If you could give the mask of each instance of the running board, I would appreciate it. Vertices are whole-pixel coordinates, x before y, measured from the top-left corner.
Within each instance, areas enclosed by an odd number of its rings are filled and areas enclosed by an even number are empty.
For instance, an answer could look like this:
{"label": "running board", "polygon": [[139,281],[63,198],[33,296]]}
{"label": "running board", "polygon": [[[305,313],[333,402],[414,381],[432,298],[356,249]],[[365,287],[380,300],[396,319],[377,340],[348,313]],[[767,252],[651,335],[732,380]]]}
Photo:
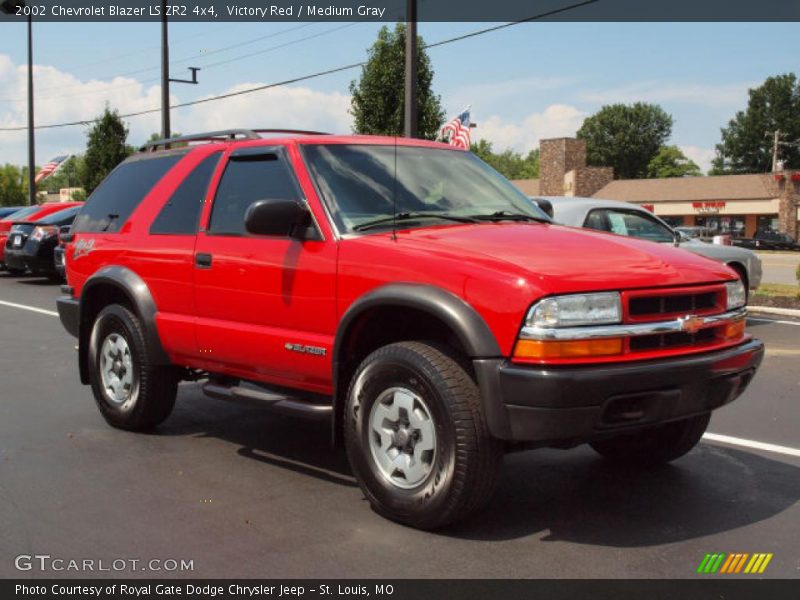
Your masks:
{"label": "running board", "polygon": [[216,383],[209,382],[203,385],[203,392],[211,397],[256,407],[265,408],[284,415],[317,420],[329,419],[333,412],[333,405],[313,403],[300,397],[261,389],[251,386],[238,385],[228,386]]}

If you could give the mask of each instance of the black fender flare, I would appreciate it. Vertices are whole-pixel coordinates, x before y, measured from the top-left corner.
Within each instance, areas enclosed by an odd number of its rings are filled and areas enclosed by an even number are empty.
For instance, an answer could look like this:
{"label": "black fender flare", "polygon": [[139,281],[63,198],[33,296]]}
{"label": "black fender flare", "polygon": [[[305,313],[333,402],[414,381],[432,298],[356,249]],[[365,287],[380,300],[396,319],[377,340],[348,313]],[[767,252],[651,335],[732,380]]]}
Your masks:
{"label": "black fender flare", "polygon": [[[392,283],[371,290],[352,303],[345,312],[338,325],[333,349],[332,367],[333,371],[334,439],[338,439],[339,418],[343,393],[346,383],[339,381],[341,372],[345,365],[344,348],[350,329],[361,315],[372,308],[385,307],[413,308],[427,313],[439,319],[453,331],[465,349],[470,360],[497,358],[502,356],[498,343],[492,331],[477,311],[460,297],[446,290],[432,285],[413,283]],[[488,403],[485,397],[482,402]]]}
{"label": "black fender flare", "polygon": [[127,268],[119,266],[107,266],[99,270],[88,279],[81,290],[79,308],[79,365],[81,381],[88,384],[88,347],[93,323],[88,320],[87,313],[88,309],[86,299],[90,297],[93,289],[100,285],[110,285],[123,293],[143,324],[151,364],[164,365],[171,364],[159,338],[155,320],[157,309],[154,299],[147,285],[139,275]]}

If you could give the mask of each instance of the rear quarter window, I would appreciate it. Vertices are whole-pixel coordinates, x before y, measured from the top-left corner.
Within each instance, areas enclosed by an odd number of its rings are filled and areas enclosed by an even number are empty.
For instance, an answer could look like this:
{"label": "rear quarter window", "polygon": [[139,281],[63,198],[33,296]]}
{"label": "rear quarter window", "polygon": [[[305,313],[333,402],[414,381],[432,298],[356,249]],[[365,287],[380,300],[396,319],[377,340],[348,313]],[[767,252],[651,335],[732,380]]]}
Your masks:
{"label": "rear quarter window", "polygon": [[185,152],[165,154],[160,156],[129,160],[117,166],[90,196],[73,224],[72,232],[103,232],[110,233],[118,231],[124,224],[143,199],[165,174],[184,156]]}
{"label": "rear quarter window", "polygon": [[207,157],[188,174],[169,199],[153,222],[150,228],[150,234],[166,234],[179,235],[196,234],[200,214],[210,181],[221,156],[219,151]]}

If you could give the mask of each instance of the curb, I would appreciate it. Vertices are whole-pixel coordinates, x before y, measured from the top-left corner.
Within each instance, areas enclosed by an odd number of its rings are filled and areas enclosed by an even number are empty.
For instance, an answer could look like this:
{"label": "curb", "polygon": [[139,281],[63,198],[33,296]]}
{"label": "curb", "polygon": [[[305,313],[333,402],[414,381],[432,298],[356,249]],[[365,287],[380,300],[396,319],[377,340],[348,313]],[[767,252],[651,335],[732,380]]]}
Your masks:
{"label": "curb", "polygon": [[800,310],[794,309],[790,309],[774,307],[748,306],[748,312],[753,312],[771,314],[796,317],[800,318]]}

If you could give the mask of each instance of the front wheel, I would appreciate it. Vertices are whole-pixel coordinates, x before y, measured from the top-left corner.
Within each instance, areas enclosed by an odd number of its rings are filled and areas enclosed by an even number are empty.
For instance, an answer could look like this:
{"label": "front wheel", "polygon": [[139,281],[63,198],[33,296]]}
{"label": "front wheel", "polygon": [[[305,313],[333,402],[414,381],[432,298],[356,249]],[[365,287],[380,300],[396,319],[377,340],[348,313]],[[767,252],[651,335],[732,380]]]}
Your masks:
{"label": "front wheel", "polygon": [[710,421],[710,412],[705,414],[676,421],[631,434],[623,434],[613,438],[591,442],[591,447],[604,457],[620,462],[649,466],[663,464],[674,460],[688,453],[700,440]]}
{"label": "front wheel", "polygon": [[478,388],[463,366],[441,349],[420,342],[402,342],[385,346],[370,354],[359,366],[350,384],[345,411],[345,439],[349,461],[364,494],[377,512],[394,521],[421,529],[434,529],[461,519],[487,502],[494,492],[502,449],[501,443],[490,436],[483,417]]}
{"label": "front wheel", "polygon": [[92,390],[99,410],[108,423],[117,428],[129,430],[142,430],[154,427],[167,418],[172,411],[176,397],[178,380],[172,367],[151,364],[143,327],[138,317],[125,306],[114,304],[103,308],[95,319],[90,338],[89,353],[89,373]]}

